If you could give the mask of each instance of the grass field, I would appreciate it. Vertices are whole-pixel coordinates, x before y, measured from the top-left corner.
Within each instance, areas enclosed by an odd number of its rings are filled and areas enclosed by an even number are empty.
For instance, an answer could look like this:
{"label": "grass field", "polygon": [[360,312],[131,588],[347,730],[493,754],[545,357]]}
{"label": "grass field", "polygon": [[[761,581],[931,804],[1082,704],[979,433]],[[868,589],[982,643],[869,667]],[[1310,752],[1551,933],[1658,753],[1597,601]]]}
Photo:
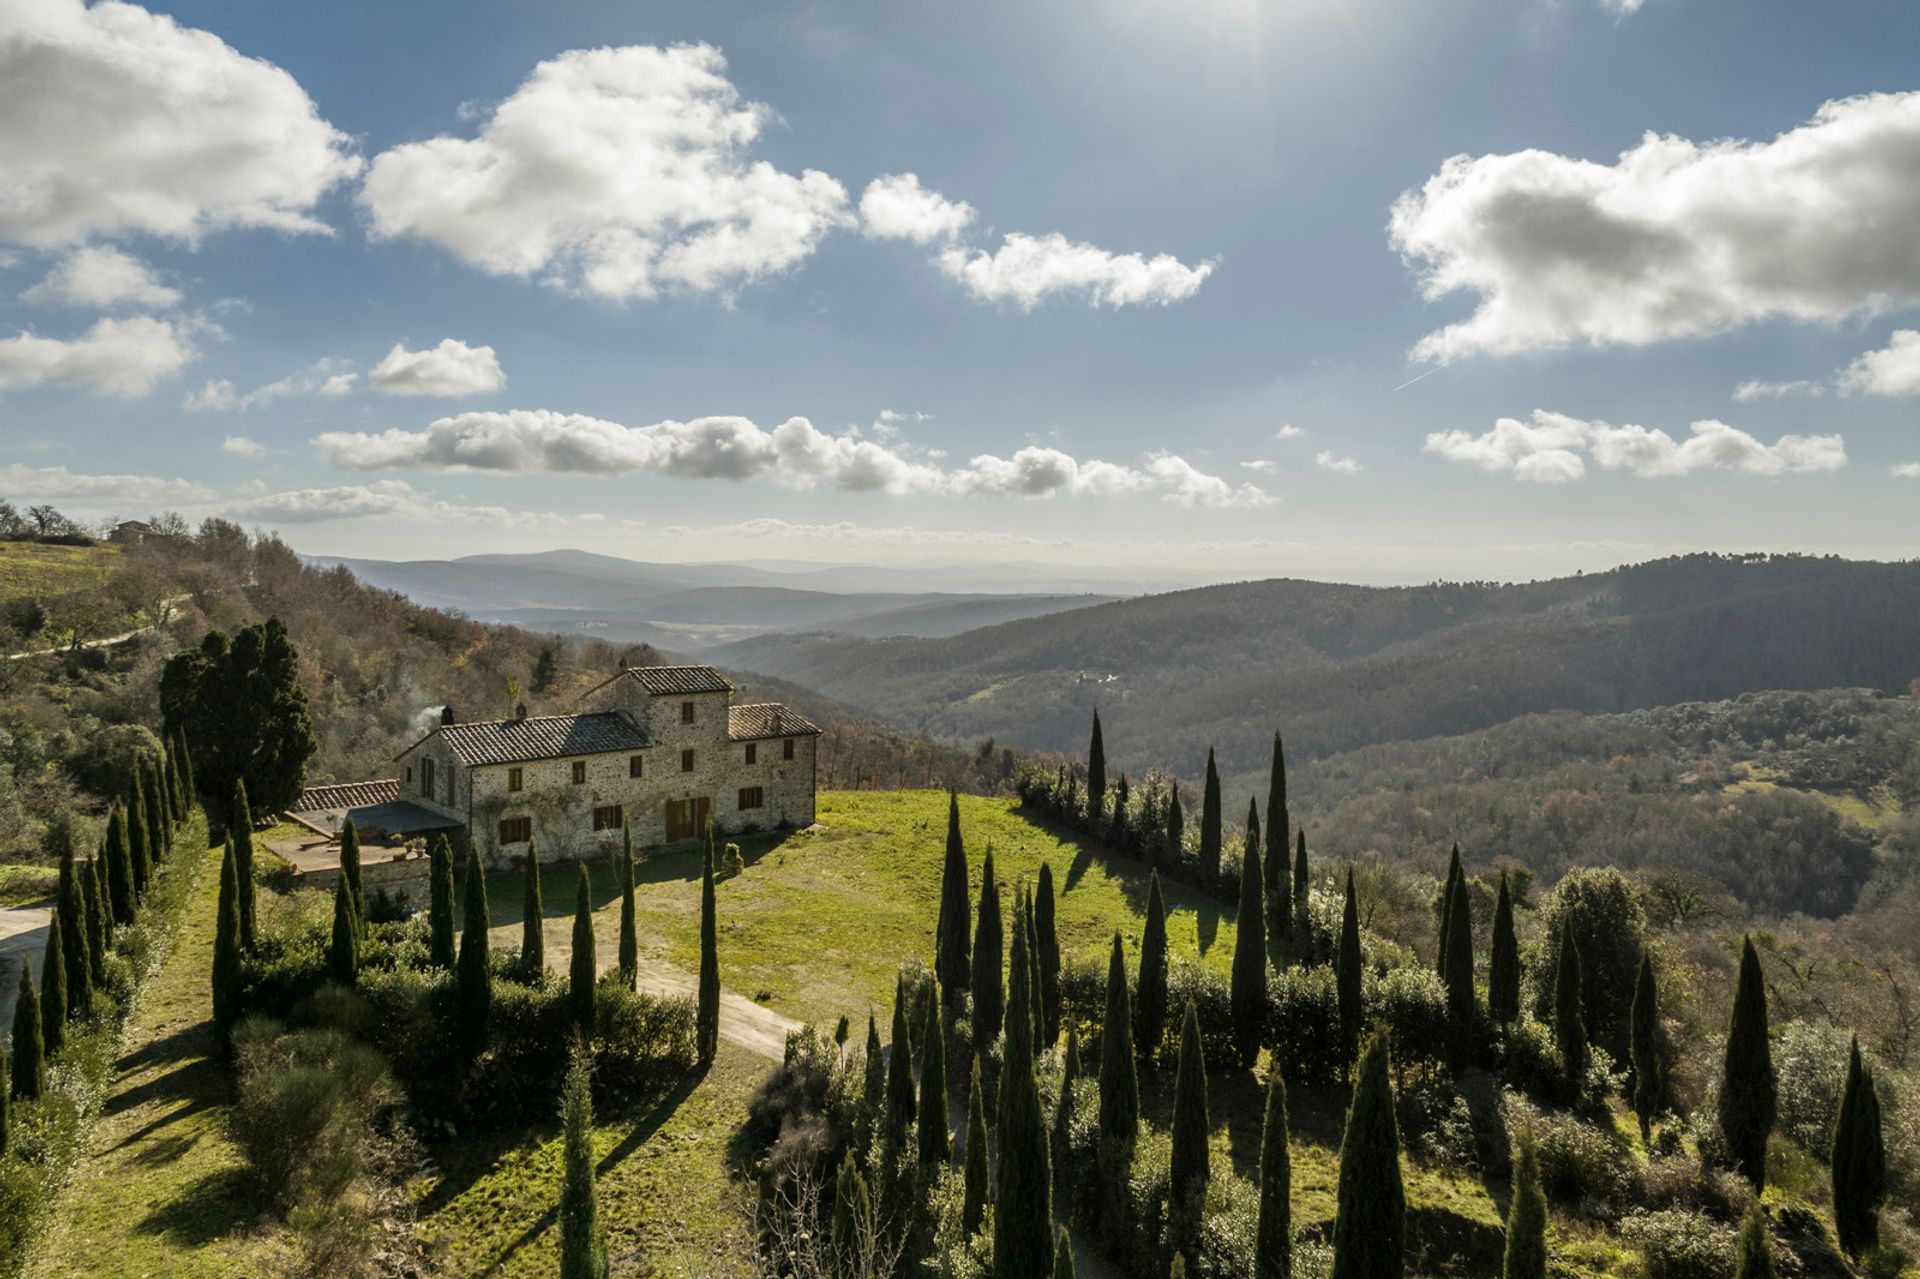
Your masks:
{"label": "grass field", "polygon": [[1811,790],[1783,786],[1763,769],[1752,767],[1750,776],[1726,784],[1722,789],[1726,794],[1759,793],[1785,790],[1814,799],[1828,806],[1840,817],[1875,831],[1881,830],[1898,820],[1902,812],[1901,802],[1890,786],[1880,785],[1865,794]]}
{"label": "grass field", "polygon": [[120,556],[120,548],[109,546],[67,546],[22,542],[0,542],[0,603],[22,598],[48,598],[100,584],[111,574]]}

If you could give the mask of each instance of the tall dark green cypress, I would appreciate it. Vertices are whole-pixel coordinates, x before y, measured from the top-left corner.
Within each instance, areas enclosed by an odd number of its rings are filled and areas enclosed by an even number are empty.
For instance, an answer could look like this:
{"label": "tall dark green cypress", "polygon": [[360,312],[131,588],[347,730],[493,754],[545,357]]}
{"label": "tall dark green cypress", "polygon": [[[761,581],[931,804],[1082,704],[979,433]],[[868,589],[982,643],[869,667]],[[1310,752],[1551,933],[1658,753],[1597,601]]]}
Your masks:
{"label": "tall dark green cypress", "polygon": [[1513,1023],[1519,1017],[1520,983],[1520,967],[1508,872],[1502,870],[1493,920],[1489,968],[1488,999],[1489,1014],[1493,1021],[1503,1026]]}
{"label": "tall dark green cypress", "polygon": [[1117,847],[1125,849],[1131,848],[1131,829],[1129,779],[1124,771],[1119,774],[1115,787],[1112,809],[1106,831],[1106,838]]}
{"label": "tall dark green cypress", "polygon": [[1553,1007],[1553,1029],[1555,1045],[1560,1055],[1565,1084],[1571,1095],[1577,1097],[1585,1077],[1589,1058],[1584,1010],[1583,984],[1580,958],[1572,927],[1563,927],[1556,977]]}
{"label": "tall dark green cypress", "polygon": [[1220,883],[1222,858],[1222,825],[1223,819],[1219,777],[1213,750],[1210,746],[1205,776],[1199,852],[1201,875],[1210,891]]}
{"label": "tall dark green cypress", "polygon": [[1350,1067],[1357,1054],[1364,1012],[1362,1002],[1362,960],[1353,872],[1350,867],[1346,879],[1342,923],[1336,961],[1336,990],[1342,1040],[1342,1063]]}
{"label": "tall dark green cypress", "polygon": [[696,1011],[696,1046],[698,1062],[703,1066],[711,1063],[717,1054],[719,1027],[721,985],[717,953],[717,907],[715,885],[714,829],[709,821],[703,856],[701,903],[701,948]]}
{"label": "tall dark green cypress", "polygon": [[1438,938],[1436,950],[1435,972],[1445,980],[1447,973],[1450,928],[1453,920],[1453,903],[1463,881],[1458,841],[1453,844],[1438,916]]}
{"label": "tall dark green cypress", "polygon": [[[1165,903],[1157,871],[1150,873],[1147,909],[1141,947],[1132,1038],[1140,1062],[1150,1061],[1164,1039],[1169,1005],[1169,958]],[[1121,990],[1126,990],[1122,979]]]}
{"label": "tall dark green cypress", "polygon": [[637,989],[638,954],[636,903],[636,871],[630,822],[623,815],[622,848],[619,876],[621,893],[620,928],[618,947],[618,969],[623,984],[630,990]]}
{"label": "tall dark green cypress", "polygon": [[1291,1279],[1290,1149],[1286,1090],[1278,1065],[1270,1072],[1262,1133],[1259,1196],[1253,1279]]}
{"label": "tall dark green cypress", "polygon": [[979,1230],[984,1219],[984,1209],[991,1196],[989,1157],[982,1093],[980,1061],[977,1053],[971,1063],[962,1208],[963,1233],[970,1238]]}
{"label": "tall dark green cypress", "polygon": [[430,939],[430,962],[439,967],[451,969],[456,961],[454,907],[455,893],[451,843],[444,834],[435,834],[429,844],[430,879],[429,931]]}
{"label": "tall dark green cypress", "polygon": [[242,989],[242,956],[239,933],[237,874],[234,844],[230,833],[224,847],[216,909],[216,926],[211,983],[213,1022],[223,1032],[238,1018]]}
{"label": "tall dark green cypress", "polygon": [[1040,1040],[1043,1047],[1049,1047],[1058,1041],[1062,1015],[1060,980],[1061,954],[1056,927],[1054,882],[1049,863],[1042,862],[1038,878],[1038,892],[1035,902],[1035,942],[1038,964],[1038,987],[1042,1012]]}
{"label": "tall dark green cypress", "polygon": [[1066,1196],[1072,1177],[1065,1154],[1070,1150],[1072,1122],[1076,1106],[1076,1097],[1081,1081],[1077,1028],[1069,1028],[1067,1043],[1064,1051],[1062,1081],[1055,1108],[1050,1135],[1050,1150],[1055,1153],[1053,1168],[1057,1193]]}
{"label": "tall dark green cypress", "polygon": [[1547,1279],[1546,1239],[1546,1204],[1541,1184],[1534,1138],[1530,1132],[1523,1132],[1519,1138],[1513,1168],[1502,1275],[1502,1279]]}
{"label": "tall dark green cypress", "polygon": [[1105,812],[1106,776],[1106,764],[1101,724],[1097,708],[1093,713],[1088,755],[1088,779],[1086,801],[1086,812],[1088,820],[1097,826]]}
{"label": "tall dark green cypress", "polygon": [[575,1024],[583,1038],[592,1035],[595,1023],[594,997],[597,972],[596,945],[593,924],[590,880],[586,865],[579,862],[569,970],[569,1000]]}
{"label": "tall dark green cypress", "polygon": [[85,902],[76,860],[69,842],[61,854],[55,912],[61,926],[62,958],[65,968],[67,1012],[70,1019],[79,1019],[91,1012],[93,999],[92,965],[90,961]]}
{"label": "tall dark green cypress", "polygon": [[973,1009],[973,1027],[977,1044],[990,1044],[1001,1033],[1004,1010],[1002,919],[1000,902],[995,881],[992,849],[989,843],[985,852],[977,925],[972,949],[971,974]]}
{"label": "tall dark green cypress", "polygon": [[1886,1194],[1887,1170],[1877,1095],[1871,1072],[1863,1066],[1857,1035],[1852,1042],[1829,1152],[1833,1208],[1837,1236],[1842,1249],[1855,1259],[1878,1243],[1878,1209]]}
{"label": "tall dark green cypress", "polygon": [[843,1161],[836,1181],[833,1212],[828,1233],[829,1258],[821,1273],[833,1276],[863,1276],[870,1273],[878,1233],[871,1196],[866,1183],[850,1152]]}
{"label": "tall dark green cypress", "polygon": [[1064,1226],[1057,1231],[1057,1238],[1052,1279],[1074,1279],[1075,1273],[1070,1234]]}
{"label": "tall dark green cypress", "polygon": [[917,1158],[920,1165],[940,1165],[948,1162],[952,1153],[947,1114],[947,1091],[945,1079],[945,1047],[941,1016],[941,1000],[929,1000],[920,1048],[920,1089],[917,1122]]}
{"label": "tall dark green cypress", "polygon": [[354,910],[351,890],[342,876],[336,883],[332,932],[327,954],[329,973],[332,980],[344,986],[356,984],[359,964],[359,945],[361,924]]}
{"label": "tall dark green cypress", "polygon": [[1739,975],[1725,1051],[1722,1082],[1718,1103],[1718,1117],[1731,1165],[1758,1190],[1764,1184],[1766,1147],[1775,1119],[1777,1100],[1775,1075],[1771,1060],[1767,1003],[1762,970],[1750,936],[1744,939]]}
{"label": "tall dark green cypress", "polygon": [[1036,1053],[1034,1003],[1033,947],[1031,940],[1031,916],[1023,891],[1017,891],[1013,913],[1014,925],[1009,947],[1007,1003],[1004,1025],[1005,1054],[1019,1053],[1031,1058]]}
{"label": "tall dark green cypress", "polygon": [[605,1235],[599,1218],[590,1080],[590,1055],[582,1046],[575,1045],[563,1088],[563,1182],[558,1210],[561,1260],[560,1279],[608,1279],[609,1259]]}
{"label": "tall dark green cypress", "polygon": [[1295,832],[1296,848],[1293,870],[1293,898],[1294,918],[1291,940],[1294,953],[1301,956],[1311,956],[1313,943],[1310,919],[1310,872],[1304,827]]}
{"label": "tall dark green cypress", "polygon": [[961,830],[956,792],[951,791],[940,903],[936,932],[936,976],[948,999],[957,1003],[962,992],[971,989],[970,952],[971,916],[965,851]]}
{"label": "tall dark green cypress", "polygon": [[1231,971],[1230,1004],[1234,1046],[1241,1066],[1251,1068],[1257,1057],[1266,1009],[1267,956],[1265,935],[1264,880],[1258,834],[1258,812],[1250,801],[1248,834],[1243,857],[1235,944]]}
{"label": "tall dark green cypress", "polygon": [[1169,861],[1177,863],[1184,854],[1184,818],[1177,780],[1169,779],[1169,800],[1167,809],[1165,837]]}
{"label": "tall dark green cypress", "polygon": [[190,750],[190,745],[183,729],[177,729],[174,736],[176,744],[176,758],[181,780],[183,792],[189,808],[196,802],[198,796],[197,783]]}
{"label": "tall dark green cypress", "polygon": [[1195,1007],[1190,1001],[1184,1013],[1176,1077],[1171,1133],[1169,1213],[1174,1247],[1196,1262],[1206,1186],[1210,1175],[1209,1143],[1211,1130],[1204,1051]]}
{"label": "tall dark green cypress", "polygon": [[863,1058],[863,1088],[858,1108],[859,1128],[859,1140],[857,1144],[863,1151],[871,1145],[884,1116],[885,1101],[886,1067],[884,1048],[878,1033],[875,1015],[870,1008],[868,1029]]}
{"label": "tall dark green cypress", "polygon": [[236,863],[236,882],[242,950],[253,951],[256,940],[256,898],[254,874],[253,822],[244,780],[236,779],[229,811],[229,830],[234,840]]}
{"label": "tall dark green cypress", "polygon": [[1045,1018],[1040,978],[1039,951],[1034,901],[1031,891],[1023,887],[1022,892],[1025,929],[1024,935],[1028,951],[1030,1007],[1031,1011],[1030,1029],[1033,1037],[1033,1050],[1036,1055],[1052,1045],[1042,1038]]}
{"label": "tall dark green cypress", "polygon": [[538,980],[545,971],[543,892],[536,841],[530,837],[523,860],[523,903],[520,966],[530,980]]}
{"label": "tall dark green cypress", "polygon": [[1778,1279],[1778,1272],[1773,1260],[1765,1209],[1757,1199],[1750,1207],[1744,1219],[1738,1241],[1735,1264],[1735,1279]]}
{"label": "tall dark green cypress", "polygon": [[117,800],[110,811],[106,838],[102,854],[107,863],[109,895],[108,899],[114,924],[123,926],[132,922],[134,915],[134,892],[128,843],[126,810]]}
{"label": "tall dark green cypress", "polygon": [[151,861],[155,866],[164,861],[171,845],[171,818],[160,791],[153,759],[149,753],[143,753],[135,757],[134,776],[149,818],[149,850]]}
{"label": "tall dark green cypress", "polygon": [[168,793],[175,823],[185,822],[188,812],[186,794],[181,778],[174,740],[170,735],[165,741],[165,760],[162,779]]}
{"label": "tall dark green cypress", "polygon": [[1457,1068],[1464,1068],[1469,1056],[1477,1013],[1472,942],[1473,937],[1470,893],[1463,873],[1457,877],[1449,908],[1449,924],[1446,935],[1444,978],[1454,1059]]}
{"label": "tall dark green cypress", "polygon": [[1631,1098],[1638,1120],[1643,1143],[1649,1142],[1652,1117],[1660,1110],[1665,1093],[1657,987],[1649,950],[1643,950],[1630,1017],[1630,1051],[1634,1078]]}
{"label": "tall dark green cypress", "polygon": [[456,971],[456,991],[461,1041],[470,1055],[477,1054],[485,1045],[490,1021],[491,995],[488,936],[490,924],[484,869],[476,846],[470,846],[462,902],[463,930]]}
{"label": "tall dark green cypress", "polygon": [[148,810],[140,768],[136,758],[128,772],[126,801],[129,863],[133,893],[136,904],[145,898],[154,863],[154,839],[151,815]]}
{"label": "tall dark green cypress", "polygon": [[1024,908],[1016,904],[1014,934],[1008,975],[1004,1059],[999,1110],[999,1170],[997,1207],[994,1224],[994,1279],[1048,1279],[1053,1261],[1050,1165],[1047,1136],[1034,1070],[1032,964]]}
{"label": "tall dark green cypress", "polygon": [[13,1098],[20,1100],[39,1098],[45,1088],[46,1072],[42,1017],[39,1001],[32,978],[30,964],[23,963],[13,1019],[11,1047],[11,1085]]}
{"label": "tall dark green cypress", "polygon": [[1111,947],[1105,1016],[1102,1026],[1099,1090],[1099,1125],[1102,1138],[1131,1145],[1137,1138],[1140,1102],[1126,975],[1124,948],[1120,934],[1116,930]]}
{"label": "tall dark green cypress", "polygon": [[1373,1037],[1362,1059],[1346,1119],[1340,1155],[1332,1279],[1401,1279],[1404,1273],[1405,1227],[1405,1196],[1399,1160],[1399,1142],[1385,1036]]}
{"label": "tall dark green cypress", "polygon": [[92,979],[96,986],[105,980],[105,958],[108,941],[107,907],[100,858],[94,857],[79,863],[78,870],[85,912],[87,948]]}
{"label": "tall dark green cypress", "polygon": [[342,877],[348,888],[349,903],[363,932],[366,925],[366,903],[362,873],[361,845],[356,826],[349,812],[343,820],[339,835],[339,862]]}
{"label": "tall dark green cypress", "polygon": [[1263,856],[1264,890],[1268,938],[1283,940],[1290,929],[1292,911],[1288,857],[1291,845],[1284,752],[1280,731],[1274,734],[1267,801]]}
{"label": "tall dark green cypress", "polygon": [[51,913],[47,942],[42,958],[41,987],[41,1012],[44,1051],[50,1059],[64,1047],[68,1013],[62,920],[58,911]]}

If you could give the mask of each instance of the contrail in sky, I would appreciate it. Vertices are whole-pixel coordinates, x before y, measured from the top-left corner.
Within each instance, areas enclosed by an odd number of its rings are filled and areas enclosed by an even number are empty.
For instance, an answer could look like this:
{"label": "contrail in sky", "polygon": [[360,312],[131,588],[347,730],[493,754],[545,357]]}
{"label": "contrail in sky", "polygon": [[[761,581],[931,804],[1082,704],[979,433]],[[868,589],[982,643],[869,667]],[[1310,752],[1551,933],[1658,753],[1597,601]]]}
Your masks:
{"label": "contrail in sky", "polygon": [[1447,365],[1441,364],[1394,388],[1392,392],[1396,392],[1414,384],[1444,369]]}

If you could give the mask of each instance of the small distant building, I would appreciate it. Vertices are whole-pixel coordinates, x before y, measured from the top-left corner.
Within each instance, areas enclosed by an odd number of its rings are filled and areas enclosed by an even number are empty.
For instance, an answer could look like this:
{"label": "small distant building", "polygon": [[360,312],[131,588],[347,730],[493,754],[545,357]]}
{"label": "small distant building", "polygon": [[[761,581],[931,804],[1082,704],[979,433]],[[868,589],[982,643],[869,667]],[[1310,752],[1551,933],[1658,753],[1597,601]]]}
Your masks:
{"label": "small distant building", "polygon": [[119,522],[109,534],[107,539],[109,543],[119,545],[137,545],[158,534],[153,526],[147,522],[136,520]]}

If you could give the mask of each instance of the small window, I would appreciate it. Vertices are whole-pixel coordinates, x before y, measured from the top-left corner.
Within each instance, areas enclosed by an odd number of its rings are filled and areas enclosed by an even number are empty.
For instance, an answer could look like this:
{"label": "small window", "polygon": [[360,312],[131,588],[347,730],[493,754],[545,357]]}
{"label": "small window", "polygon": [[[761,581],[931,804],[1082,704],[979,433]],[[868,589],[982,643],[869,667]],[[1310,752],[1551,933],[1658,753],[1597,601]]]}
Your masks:
{"label": "small window", "polygon": [[691,749],[686,749],[681,752],[681,772],[694,772],[695,751]]}
{"label": "small window", "polygon": [[681,724],[695,724],[695,703],[691,701],[684,701],[681,705]]}
{"label": "small window", "polygon": [[757,786],[740,789],[738,795],[738,808],[742,810],[757,809],[763,806],[763,789]]}
{"label": "small window", "polygon": [[446,804],[451,807],[456,804],[456,788],[457,774],[454,769],[449,769],[446,778]]}
{"label": "small window", "polygon": [[629,761],[629,778],[638,779],[643,776],[643,757],[639,755],[632,755]]}
{"label": "small window", "polygon": [[750,742],[745,745],[745,758],[744,762],[749,765],[754,765],[757,761],[757,743]]}
{"label": "small window", "polygon": [[578,785],[584,784],[587,780],[587,765],[585,761],[573,761],[572,766],[571,779],[573,784]]}
{"label": "small window", "polygon": [[790,761],[795,758],[795,740],[791,738],[783,739],[783,759]]}
{"label": "small window", "polygon": [[623,805],[615,804],[613,805],[596,807],[593,811],[593,831],[621,830],[623,823]]}
{"label": "small window", "polygon": [[422,761],[421,778],[421,794],[430,800],[435,796],[435,761],[426,758]]}
{"label": "small window", "polygon": [[499,824],[499,840],[501,844],[527,843],[532,839],[531,817],[519,817],[502,819]]}
{"label": "small window", "polygon": [[524,770],[520,767],[511,767],[508,771],[507,789],[511,792],[521,792],[524,787]]}
{"label": "small window", "polygon": [[405,779],[408,784],[411,784],[413,777],[413,769],[411,765],[408,765],[405,771]]}

